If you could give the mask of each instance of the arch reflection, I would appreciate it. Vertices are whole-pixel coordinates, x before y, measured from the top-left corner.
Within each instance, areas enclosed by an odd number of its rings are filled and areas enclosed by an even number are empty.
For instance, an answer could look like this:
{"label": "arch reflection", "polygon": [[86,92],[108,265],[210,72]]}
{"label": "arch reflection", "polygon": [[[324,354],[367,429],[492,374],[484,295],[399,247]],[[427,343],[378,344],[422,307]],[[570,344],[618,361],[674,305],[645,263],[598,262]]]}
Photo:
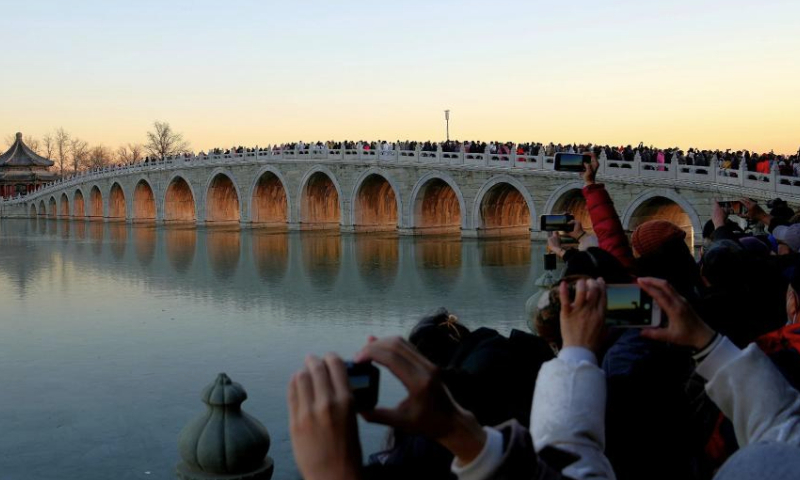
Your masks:
{"label": "arch reflection", "polygon": [[490,241],[480,242],[480,261],[482,274],[495,290],[500,292],[511,291],[517,291],[521,288],[527,288],[526,283],[530,274],[532,248],[530,240],[526,240]]}
{"label": "arch reflection", "polygon": [[460,238],[454,237],[429,238],[416,238],[413,244],[417,270],[424,283],[433,290],[440,291],[451,289],[460,277],[462,260],[462,243]]}
{"label": "arch reflection", "polygon": [[301,236],[303,264],[308,278],[313,286],[320,289],[331,289],[334,285],[340,269],[341,261],[341,236],[337,234],[308,233]]}
{"label": "arch reflection", "polygon": [[91,241],[92,245],[92,250],[96,256],[102,254],[104,236],[105,230],[105,225],[99,222],[95,222],[89,225],[89,237]]}
{"label": "arch reflection", "polygon": [[197,239],[197,231],[193,228],[170,227],[165,229],[164,235],[167,257],[172,267],[179,273],[185,273],[191,266],[193,262],[195,254]]}
{"label": "arch reflection", "polygon": [[251,237],[252,245],[252,251],[255,265],[261,279],[269,283],[279,283],[285,276],[288,268],[289,250],[289,235],[283,233],[273,234],[261,231],[254,230]]}
{"label": "arch reflection", "polygon": [[355,239],[356,260],[359,273],[364,283],[369,286],[382,290],[389,288],[394,282],[397,276],[399,263],[399,240],[397,236],[359,235]]}
{"label": "arch reflection", "polygon": [[75,236],[78,240],[82,241],[86,239],[86,224],[83,220],[74,222],[75,232]]}
{"label": "arch reflection", "polygon": [[117,260],[123,259],[127,245],[127,232],[128,234],[127,224],[123,223],[108,223],[111,244],[110,245],[112,256]]}
{"label": "arch reflection", "polygon": [[155,255],[156,239],[156,231],[155,227],[151,226],[140,225],[140,226],[133,227],[133,234],[135,253],[138,260],[142,266],[149,266],[152,262]]}
{"label": "arch reflection", "polygon": [[234,276],[237,269],[240,255],[241,241],[241,233],[238,229],[210,229],[206,230],[206,248],[209,263],[214,274],[219,279],[228,279]]}
{"label": "arch reflection", "polygon": [[65,221],[61,223],[61,236],[64,241],[68,241],[71,235],[70,226],[71,222]]}

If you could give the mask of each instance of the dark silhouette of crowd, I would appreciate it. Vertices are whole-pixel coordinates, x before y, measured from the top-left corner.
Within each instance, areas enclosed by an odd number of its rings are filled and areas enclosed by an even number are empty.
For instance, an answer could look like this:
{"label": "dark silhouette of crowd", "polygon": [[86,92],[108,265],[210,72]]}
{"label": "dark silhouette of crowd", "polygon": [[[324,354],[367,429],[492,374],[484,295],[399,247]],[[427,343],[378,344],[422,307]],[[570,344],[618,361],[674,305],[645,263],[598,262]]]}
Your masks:
{"label": "dark silhouette of crowd", "polygon": [[[592,234],[576,221],[569,232],[554,233],[547,245],[563,262],[556,281],[533,295],[527,305],[530,333],[514,329],[508,337],[486,327],[469,328],[450,310],[442,309],[422,318],[407,337],[370,338],[352,360],[382,365],[404,385],[409,395],[396,406],[356,412],[344,362],[336,355],[308,356],[304,366],[292,377],[288,390],[291,438],[296,462],[304,479],[633,479],[800,479],[800,233],[800,215],[779,198],[763,206],[745,197],[739,219],[717,202],[703,232],[703,244],[696,256],[683,229],[667,220],[644,221],[630,236],[623,229],[609,192],[595,180],[598,164],[595,158],[582,175]],[[634,285],[646,293],[660,310],[654,325],[644,328],[607,328],[607,294],[617,284]],[[356,416],[391,428],[386,445],[363,462]],[[617,150],[622,162],[632,154],[659,154],[659,150],[641,147]],[[693,151],[693,161],[704,161],[708,153]],[[482,318],[469,318],[469,325],[480,325]],[[566,244],[566,235],[580,241]]]}

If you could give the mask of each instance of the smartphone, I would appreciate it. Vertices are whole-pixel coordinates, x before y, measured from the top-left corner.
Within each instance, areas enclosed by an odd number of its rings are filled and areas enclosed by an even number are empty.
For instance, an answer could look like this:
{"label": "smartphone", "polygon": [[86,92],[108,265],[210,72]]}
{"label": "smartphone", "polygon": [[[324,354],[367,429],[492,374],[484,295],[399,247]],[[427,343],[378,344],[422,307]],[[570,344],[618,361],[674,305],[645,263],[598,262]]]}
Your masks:
{"label": "smartphone", "polygon": [[727,215],[733,215],[742,216],[747,214],[747,207],[740,201],[721,201],[723,202],[718,202],[720,206]]}
{"label": "smartphone", "polygon": [[553,253],[545,253],[544,256],[544,271],[552,271],[556,270],[557,266],[557,255]]}
{"label": "smartphone", "polygon": [[625,328],[643,328],[660,326],[662,320],[661,309],[653,299],[636,284],[614,284],[606,286],[607,300],[607,310],[605,324],[610,327]]}
{"label": "smartphone", "polygon": [[579,172],[583,172],[585,169],[584,164],[591,164],[591,155],[564,153],[556,153],[554,160],[554,168],[556,171]]}
{"label": "smartphone", "polygon": [[574,216],[570,214],[548,214],[540,216],[540,231],[572,231],[572,226],[568,223],[574,220]]}
{"label": "smartphone", "polygon": [[370,411],[374,409],[378,401],[380,371],[370,362],[357,363],[350,361],[346,363],[348,382],[354,397],[354,402],[356,411]]}

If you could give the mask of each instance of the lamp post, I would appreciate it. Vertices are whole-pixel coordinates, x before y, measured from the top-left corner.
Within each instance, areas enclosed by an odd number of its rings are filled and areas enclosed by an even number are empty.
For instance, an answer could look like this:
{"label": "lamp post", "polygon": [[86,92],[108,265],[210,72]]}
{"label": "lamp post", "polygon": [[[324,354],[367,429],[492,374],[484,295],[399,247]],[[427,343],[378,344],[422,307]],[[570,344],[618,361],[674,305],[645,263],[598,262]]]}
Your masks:
{"label": "lamp post", "polygon": [[446,139],[449,143],[449,118],[450,110],[445,110],[444,113],[445,113],[446,127]]}

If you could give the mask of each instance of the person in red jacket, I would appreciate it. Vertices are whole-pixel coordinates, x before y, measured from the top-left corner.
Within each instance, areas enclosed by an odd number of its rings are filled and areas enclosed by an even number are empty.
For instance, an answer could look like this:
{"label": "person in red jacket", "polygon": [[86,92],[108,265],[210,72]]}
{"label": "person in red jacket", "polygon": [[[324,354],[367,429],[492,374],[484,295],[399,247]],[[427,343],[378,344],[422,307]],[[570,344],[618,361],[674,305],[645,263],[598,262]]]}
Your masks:
{"label": "person in red jacket", "polygon": [[613,202],[604,185],[595,181],[596,175],[599,164],[594,154],[588,153],[592,155],[591,164],[586,164],[583,175],[585,186],[582,191],[591,220],[593,229],[598,240],[599,247],[613,255],[631,273],[635,271],[635,262],[633,253],[619,217],[614,207]]}

